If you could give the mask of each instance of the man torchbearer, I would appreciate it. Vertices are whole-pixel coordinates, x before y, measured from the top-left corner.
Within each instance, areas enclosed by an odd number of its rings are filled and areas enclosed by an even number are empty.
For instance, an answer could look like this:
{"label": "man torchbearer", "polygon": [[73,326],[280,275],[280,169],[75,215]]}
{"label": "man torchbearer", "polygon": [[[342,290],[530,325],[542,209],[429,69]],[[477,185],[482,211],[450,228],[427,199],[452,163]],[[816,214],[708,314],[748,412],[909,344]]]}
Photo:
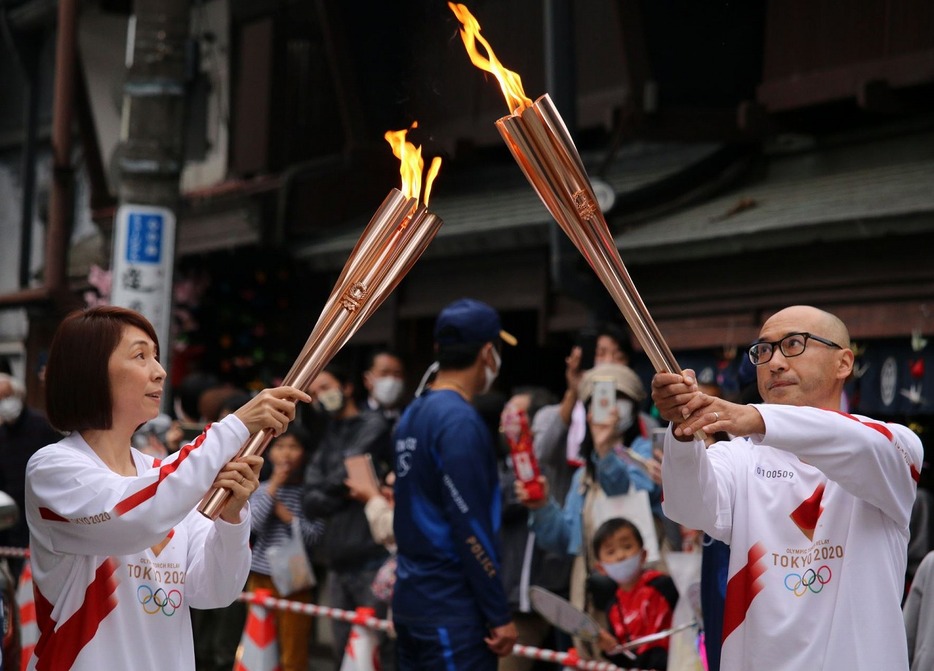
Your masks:
{"label": "man torchbearer", "polygon": [[[847,329],[836,316],[809,306],[792,306],[776,313],[767,320],[747,354],[757,370],[758,389],[765,403],[740,405],[699,392],[693,371],[656,374],[652,384],[654,400],[662,416],[672,424],[665,439],[663,469],[665,514],[686,527],[700,529],[731,547],[723,629],[721,670],[875,669],[908,670],[906,634],[900,606],[904,587],[908,526],[923,456],[920,438],[907,427],[847,413],[840,407],[844,383],[852,371],[854,358]],[[695,437],[700,430],[709,436],[723,430],[735,438],[709,445]]]}

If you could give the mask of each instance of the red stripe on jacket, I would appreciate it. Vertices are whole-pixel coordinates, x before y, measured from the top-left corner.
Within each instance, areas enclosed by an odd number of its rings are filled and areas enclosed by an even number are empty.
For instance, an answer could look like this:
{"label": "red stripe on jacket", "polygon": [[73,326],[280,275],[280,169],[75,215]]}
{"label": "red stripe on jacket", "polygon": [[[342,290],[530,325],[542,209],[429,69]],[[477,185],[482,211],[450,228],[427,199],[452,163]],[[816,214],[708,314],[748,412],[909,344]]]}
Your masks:
{"label": "red stripe on jacket", "polygon": [[193,450],[197,449],[203,442],[210,426],[209,424],[196,440],[182,448],[177,459],[170,463],[159,467],[159,474],[156,481],[119,502],[114,508],[114,512],[118,515],[122,515],[145,502],[154,496],[161,482],[174,472]]}
{"label": "red stripe on jacket", "polygon": [[[888,438],[889,442],[895,443],[894,435],[885,424],[873,421],[871,422],[864,421],[850,414],[838,411],[833,411],[843,416],[858,422],[868,427],[877,431]],[[920,479],[920,472],[913,463],[909,463],[910,474],[914,482],[918,483]]]}
{"label": "red stripe on jacket", "polygon": [[40,631],[40,635],[34,651],[37,671],[58,671],[71,668],[83,648],[93,639],[102,621],[117,605],[115,594],[117,583],[114,577],[116,566],[113,558],[108,558],[98,567],[94,579],[87,588],[82,606],[58,628],[51,616],[53,606],[34,585],[37,620]]}
{"label": "red stripe on jacket", "polygon": [[765,550],[761,543],[757,543],[749,549],[747,557],[747,564],[728,580],[723,621],[722,640],[726,641],[729,635],[742,624],[753,600],[765,587],[759,579],[766,570],[766,565],[762,560],[765,555]]}

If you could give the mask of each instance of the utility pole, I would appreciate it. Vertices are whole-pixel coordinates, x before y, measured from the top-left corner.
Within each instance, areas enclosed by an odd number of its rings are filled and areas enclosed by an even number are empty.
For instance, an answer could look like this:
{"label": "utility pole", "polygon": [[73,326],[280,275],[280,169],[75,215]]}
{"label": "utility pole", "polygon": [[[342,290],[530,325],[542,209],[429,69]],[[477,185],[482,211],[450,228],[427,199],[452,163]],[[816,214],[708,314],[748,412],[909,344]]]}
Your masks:
{"label": "utility pole", "polygon": [[[120,149],[117,157],[120,179],[118,193],[119,205],[113,232],[113,303],[140,311],[153,323],[159,338],[161,361],[168,371],[171,349],[171,311],[177,214],[180,203],[179,183],[184,161],[184,144],[189,74],[193,65],[189,50],[190,18],[190,0],[135,0],[135,13],[128,28],[127,73],[123,100]],[[164,397],[164,409],[169,397],[167,393]]]}

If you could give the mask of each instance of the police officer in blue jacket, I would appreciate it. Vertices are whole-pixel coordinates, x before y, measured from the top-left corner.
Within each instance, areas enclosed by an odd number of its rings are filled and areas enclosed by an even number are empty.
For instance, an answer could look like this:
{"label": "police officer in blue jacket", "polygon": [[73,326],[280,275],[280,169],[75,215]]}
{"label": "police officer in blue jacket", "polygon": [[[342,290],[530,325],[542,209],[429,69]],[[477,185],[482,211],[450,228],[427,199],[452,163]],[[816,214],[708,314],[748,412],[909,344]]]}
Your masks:
{"label": "police officer in blue jacket", "polygon": [[464,298],[447,305],[437,317],[434,332],[438,373],[430,388],[409,405],[400,420],[394,435],[396,472],[394,530],[398,548],[397,578],[392,605],[396,633],[399,671],[432,669],[496,671],[497,657],[511,654],[517,635],[501,576],[498,536],[501,508],[496,455],[490,432],[471,403],[475,396],[487,392],[500,371],[502,342],[515,345],[515,338],[502,330],[498,312],[482,302]]}

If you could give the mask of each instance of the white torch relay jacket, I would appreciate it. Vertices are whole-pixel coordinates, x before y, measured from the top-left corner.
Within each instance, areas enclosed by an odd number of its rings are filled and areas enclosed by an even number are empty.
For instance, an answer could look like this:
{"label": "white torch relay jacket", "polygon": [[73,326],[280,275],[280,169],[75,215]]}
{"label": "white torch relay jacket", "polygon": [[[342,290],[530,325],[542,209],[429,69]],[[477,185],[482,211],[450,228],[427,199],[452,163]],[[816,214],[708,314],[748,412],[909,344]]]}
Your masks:
{"label": "white torch relay jacket", "polygon": [[904,589],[909,520],[924,452],[918,435],[903,426],[816,408],[769,404],[755,406],[765,420],[766,434],[717,443],[705,450],[703,442],[680,443],[668,431],[663,462],[664,513],[689,528],[702,530],[731,546],[723,631],[721,671],[825,670],[868,671],[908,670],[906,633],[899,603]]}
{"label": "white torch relay jacket", "polygon": [[211,608],[229,605],[242,591],[251,564],[249,506],[244,507],[239,525],[207,519],[195,509],[222,468],[232,458],[250,435],[240,420],[232,415],[212,425],[196,440],[161,462],[132,449],[138,476],[126,478],[111,471],[77,432],[38,451],[29,461],[26,474],[26,514],[31,536],[30,546],[37,619],[41,635],[27,669],[41,671],[121,669],[187,671],[196,668],[189,607]]}

